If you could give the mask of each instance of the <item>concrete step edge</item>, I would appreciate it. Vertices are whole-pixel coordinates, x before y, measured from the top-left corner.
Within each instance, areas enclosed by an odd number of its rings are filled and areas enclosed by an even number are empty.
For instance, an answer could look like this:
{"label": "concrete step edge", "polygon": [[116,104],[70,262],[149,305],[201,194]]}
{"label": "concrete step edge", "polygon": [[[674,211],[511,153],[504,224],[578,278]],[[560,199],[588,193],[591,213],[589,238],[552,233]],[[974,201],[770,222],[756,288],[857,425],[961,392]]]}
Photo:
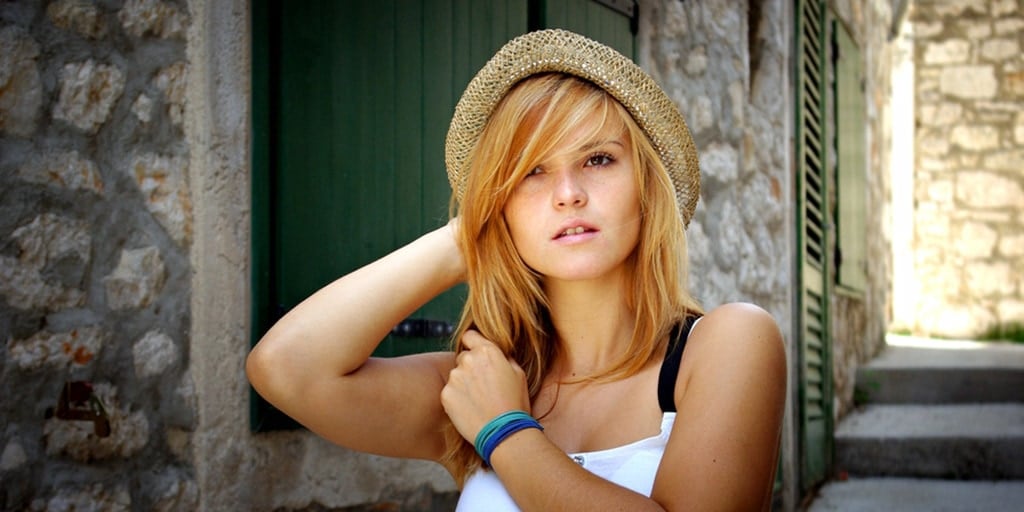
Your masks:
{"label": "concrete step edge", "polygon": [[929,512],[940,510],[952,512],[985,510],[994,512],[1019,510],[1024,500],[1024,480],[996,481],[956,481],[933,479],[891,478],[852,478],[842,481],[827,482],[808,508],[808,512],[873,512],[881,510],[899,510],[905,512]]}
{"label": "concrete step edge", "polygon": [[924,405],[917,404],[883,405],[870,404],[853,411],[840,421],[835,432],[836,439],[855,438],[873,438],[884,439],[917,438],[939,439],[952,438],[1001,438],[1024,439],[1024,403],[997,403],[993,404],[958,404]]}

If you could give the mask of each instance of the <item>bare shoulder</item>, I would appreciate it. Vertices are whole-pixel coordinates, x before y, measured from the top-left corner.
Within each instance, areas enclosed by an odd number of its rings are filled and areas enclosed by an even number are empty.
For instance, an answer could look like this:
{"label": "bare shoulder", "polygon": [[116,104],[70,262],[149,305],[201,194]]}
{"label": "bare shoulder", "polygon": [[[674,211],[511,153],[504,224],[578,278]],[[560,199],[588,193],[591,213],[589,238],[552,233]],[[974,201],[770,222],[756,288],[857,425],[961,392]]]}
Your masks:
{"label": "bare shoulder", "polygon": [[[776,322],[770,313],[756,305],[748,303],[729,303],[717,307],[706,313],[692,330],[683,357],[676,392],[677,401],[693,385],[716,383],[712,387],[728,383],[731,387],[745,381],[749,391],[754,395],[768,390],[760,387],[769,382],[785,385],[786,375],[786,351],[782,335]],[[753,380],[745,379],[740,376],[757,377]]]}
{"label": "bare shoulder", "polygon": [[709,510],[767,510],[777,457],[786,393],[786,360],[784,343],[778,325],[768,312],[753,304],[729,303],[708,311],[692,330],[684,352],[675,391],[677,416],[686,420],[675,422],[655,483],[652,497],[668,510],[686,509]]}
{"label": "bare shoulder", "polygon": [[770,313],[755,304],[735,302],[721,305],[706,313],[694,328],[691,334],[689,345],[692,351],[711,358],[724,357],[732,358],[744,354],[783,360],[785,355],[783,339],[777,323]]}

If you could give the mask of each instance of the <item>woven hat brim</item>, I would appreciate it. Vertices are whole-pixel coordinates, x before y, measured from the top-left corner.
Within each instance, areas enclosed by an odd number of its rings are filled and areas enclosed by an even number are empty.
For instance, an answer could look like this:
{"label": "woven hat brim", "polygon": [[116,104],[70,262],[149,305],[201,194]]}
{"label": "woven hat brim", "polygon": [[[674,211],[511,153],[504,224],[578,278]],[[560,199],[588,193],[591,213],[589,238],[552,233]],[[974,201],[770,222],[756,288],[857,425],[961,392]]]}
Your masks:
{"label": "woven hat brim", "polygon": [[506,43],[472,79],[456,106],[446,138],[445,161],[450,184],[459,202],[464,198],[470,157],[495,107],[515,84],[532,75],[553,72],[566,73],[589,81],[603,89],[622,104],[645,133],[658,153],[675,189],[676,200],[684,225],[688,226],[700,196],[699,163],[694,143],[684,119],[675,104],[654,81],[651,77],[631,60],[612,48],[575,33],[559,29],[550,29],[525,34]]}

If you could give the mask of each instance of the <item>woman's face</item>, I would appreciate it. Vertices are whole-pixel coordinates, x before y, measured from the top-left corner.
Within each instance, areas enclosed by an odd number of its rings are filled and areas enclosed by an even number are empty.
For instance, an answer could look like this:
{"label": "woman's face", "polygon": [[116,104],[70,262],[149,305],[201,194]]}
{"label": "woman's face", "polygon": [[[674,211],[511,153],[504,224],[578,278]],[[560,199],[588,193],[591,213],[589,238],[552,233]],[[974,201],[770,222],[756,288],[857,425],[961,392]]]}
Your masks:
{"label": "woman's face", "polygon": [[624,269],[624,264],[638,242],[640,227],[640,201],[633,163],[631,142],[619,123],[609,122],[593,136],[601,116],[593,115],[577,127],[516,186],[503,211],[514,244],[521,257],[530,267],[544,276],[545,280],[590,280],[618,276]]}

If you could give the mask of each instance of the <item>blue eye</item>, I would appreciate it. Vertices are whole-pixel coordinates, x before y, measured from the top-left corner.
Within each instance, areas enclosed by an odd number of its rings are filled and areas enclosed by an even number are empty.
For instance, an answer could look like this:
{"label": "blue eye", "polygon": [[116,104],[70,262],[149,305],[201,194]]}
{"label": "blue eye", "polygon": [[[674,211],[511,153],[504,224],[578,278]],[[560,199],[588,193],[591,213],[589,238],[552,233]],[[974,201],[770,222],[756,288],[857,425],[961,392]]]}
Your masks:
{"label": "blue eye", "polygon": [[526,177],[534,176],[539,174],[543,171],[542,170],[539,166],[532,169],[526,173]]}

